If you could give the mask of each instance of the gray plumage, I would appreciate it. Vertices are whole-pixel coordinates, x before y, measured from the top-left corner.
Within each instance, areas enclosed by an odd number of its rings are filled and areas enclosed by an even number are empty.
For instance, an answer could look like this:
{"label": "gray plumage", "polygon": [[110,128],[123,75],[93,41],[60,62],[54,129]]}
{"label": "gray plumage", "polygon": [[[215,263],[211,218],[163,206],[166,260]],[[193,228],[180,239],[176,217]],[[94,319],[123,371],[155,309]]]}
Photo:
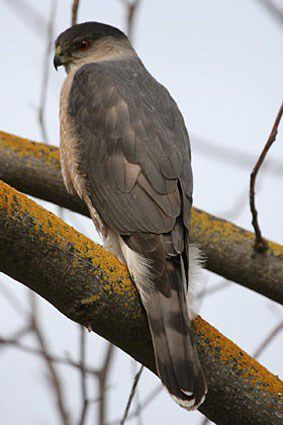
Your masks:
{"label": "gray plumage", "polygon": [[[185,408],[196,408],[203,401],[206,385],[194,343],[186,300],[188,287],[189,261],[188,238],[192,200],[192,176],[189,138],[181,113],[168,91],[151,76],[135,54],[130,57],[83,64],[74,75],[68,100],[68,115],[76,136],[78,174],[83,177],[87,196],[105,227],[119,237],[129,248],[147,261],[149,268],[145,281],[150,277],[150,284],[136,281],[148,316],[159,376],[171,395]],[[76,44],[83,27],[75,30]],[[68,39],[65,31],[63,38]]]}
{"label": "gray plumage", "polygon": [[81,158],[79,165],[80,172],[87,177],[94,196],[91,197],[97,211],[103,210],[103,219],[107,226],[121,234],[140,232],[166,233],[171,230],[182,209],[184,225],[189,228],[192,188],[192,175],[190,163],[189,140],[181,114],[166,89],[150,76],[139,60],[131,59],[126,61],[87,64],[77,71],[74,78],[69,101],[69,111],[75,122]]}

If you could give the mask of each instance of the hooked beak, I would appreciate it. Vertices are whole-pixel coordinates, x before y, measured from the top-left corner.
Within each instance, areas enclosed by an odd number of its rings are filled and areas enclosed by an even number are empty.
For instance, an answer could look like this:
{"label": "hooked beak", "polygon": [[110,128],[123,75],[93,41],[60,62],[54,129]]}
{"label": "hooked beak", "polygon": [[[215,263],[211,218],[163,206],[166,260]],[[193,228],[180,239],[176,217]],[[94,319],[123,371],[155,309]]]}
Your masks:
{"label": "hooked beak", "polygon": [[57,46],[56,48],[54,57],[53,62],[54,66],[57,72],[59,66],[63,65],[66,61],[63,54],[62,53],[60,46]]}
{"label": "hooked beak", "polygon": [[60,57],[55,54],[54,56],[53,63],[54,66],[57,72],[59,66],[63,65],[62,64]]}

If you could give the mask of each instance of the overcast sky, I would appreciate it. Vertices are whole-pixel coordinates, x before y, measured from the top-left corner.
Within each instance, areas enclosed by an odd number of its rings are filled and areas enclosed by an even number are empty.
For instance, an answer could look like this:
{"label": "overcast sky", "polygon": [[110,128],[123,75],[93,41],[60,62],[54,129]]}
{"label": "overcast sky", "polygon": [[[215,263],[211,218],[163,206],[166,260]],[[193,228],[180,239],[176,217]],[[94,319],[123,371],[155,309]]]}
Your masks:
{"label": "overcast sky", "polygon": [[[157,0],[142,0],[134,31],[134,45],[149,71],[169,89],[183,113],[191,137],[194,178],[194,206],[227,218],[230,210],[237,210],[231,220],[251,230],[247,192],[249,177],[254,161],[259,154],[266,140],[282,100],[283,88],[283,35],[278,21],[256,0],[227,1]],[[45,25],[49,15],[51,2],[1,0],[0,5],[0,57],[1,61],[0,82],[1,104],[0,129],[38,141],[42,140],[37,118],[46,45]],[[40,360],[12,349],[1,350],[0,407],[0,422],[4,424],[58,424]],[[265,298],[232,283],[229,288],[205,298],[201,311],[203,317],[251,354],[278,321],[279,307]],[[257,203],[261,227],[265,236],[283,244],[282,206],[283,152],[283,127],[268,156],[273,162],[272,169],[265,170],[258,179]],[[41,306],[43,324],[54,352],[63,354],[67,350],[75,355],[78,351],[78,328],[43,300]],[[124,409],[132,379],[132,363],[129,357],[117,351],[109,391],[109,420],[116,419]],[[143,412],[144,425],[162,421],[162,425],[200,424],[201,415],[197,412],[191,414],[179,409],[164,392]],[[120,0],[93,1],[82,0],[78,21],[96,20],[125,28],[124,12]],[[55,73],[51,58],[48,64],[50,75],[46,105],[46,121],[51,144],[58,144],[59,134],[58,108],[60,88],[65,77],[63,69]],[[71,369],[60,368],[65,385],[69,409],[77,418],[79,402],[79,378]],[[5,301],[0,299],[0,335],[8,335],[20,326],[22,320]],[[278,352],[283,340],[281,335],[269,346],[259,360],[276,374],[282,373],[282,362]],[[56,36],[70,24],[71,1],[59,0],[55,20]],[[68,222],[93,239],[98,240],[90,220],[68,212],[65,217]],[[88,358],[90,363],[98,364],[104,349],[104,341],[92,333],[88,338]],[[12,289],[22,303],[26,305],[26,292],[20,284],[0,274],[0,284]],[[139,398],[143,399],[159,380],[146,371],[141,381]],[[29,4],[39,16],[34,23],[19,6],[23,3]],[[214,149],[215,144],[233,151],[230,159],[223,160]],[[210,286],[217,285],[222,279],[207,273],[206,284]],[[95,408],[91,407],[88,424],[94,423]],[[245,155],[235,166],[236,153]],[[42,202],[46,208],[56,211],[52,205]],[[94,384],[89,381],[89,390],[93,391]]]}

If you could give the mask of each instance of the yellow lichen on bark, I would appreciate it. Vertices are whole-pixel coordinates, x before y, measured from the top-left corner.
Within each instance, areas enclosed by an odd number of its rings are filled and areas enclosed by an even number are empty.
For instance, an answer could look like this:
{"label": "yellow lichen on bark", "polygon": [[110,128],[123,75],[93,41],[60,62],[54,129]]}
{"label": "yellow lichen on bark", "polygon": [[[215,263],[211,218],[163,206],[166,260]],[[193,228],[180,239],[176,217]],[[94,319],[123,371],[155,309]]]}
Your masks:
{"label": "yellow lichen on bark", "polygon": [[[251,249],[253,249],[254,241],[254,235],[253,233],[243,229],[226,220],[219,218],[194,208],[192,210],[192,233],[196,233],[207,239],[205,240],[213,240],[213,243],[218,246],[219,250],[222,246],[225,249],[223,242],[224,241],[231,244],[232,247],[236,243],[244,244],[247,241],[250,245]],[[272,255],[275,257],[283,257],[283,246],[272,241],[268,241],[269,248],[268,255]]]}
{"label": "yellow lichen on bark", "polygon": [[237,345],[227,338],[226,338],[216,329],[198,316],[194,321],[196,333],[200,336],[201,344],[205,344],[205,349],[211,351],[212,356],[219,356],[223,362],[230,366],[232,365],[237,368],[239,373],[243,379],[250,382],[257,388],[271,393],[282,400],[283,387],[283,383],[277,376],[273,375],[263,366],[247,354],[244,350],[240,349]]}
{"label": "yellow lichen on bark", "polygon": [[[92,327],[96,332],[105,337],[146,365],[154,370],[152,351],[144,314],[134,285],[130,279],[127,269],[111,254],[82,235],[63,221],[5,183],[0,182],[0,219],[4,225],[1,251],[7,265],[4,271],[22,282],[43,296],[67,316],[81,324]],[[275,417],[280,408],[279,402],[282,398],[282,382],[201,318],[197,317],[194,322],[199,352],[208,383],[208,399],[201,408],[201,412],[208,412],[212,420],[222,424],[237,423],[239,414],[243,423],[249,423],[255,408],[259,402],[265,418]],[[48,270],[42,268],[41,263],[45,250],[50,257]],[[30,251],[34,248],[33,255],[26,255],[20,242],[27,240]],[[53,264],[53,256],[57,254],[52,245],[57,245],[65,255],[58,254]],[[10,255],[16,240],[17,249],[16,253],[19,263]],[[91,275],[92,271],[88,264],[98,271],[97,277]],[[75,279],[71,280],[72,267],[80,272],[74,274]],[[15,263],[19,268],[21,273],[14,275]],[[32,279],[28,273],[24,275],[25,270],[32,270]],[[40,284],[45,288],[52,288],[45,291],[40,288]],[[224,407],[218,416],[219,406]],[[39,279],[44,271],[45,275],[43,280]],[[52,277],[50,281],[49,272],[52,268]],[[255,424],[267,423],[256,420]],[[222,421],[224,413],[228,419]],[[62,270],[62,274],[58,276],[58,270]],[[52,292],[51,300],[48,290]],[[89,282],[88,289],[85,281]],[[280,423],[278,419],[276,425]]]}
{"label": "yellow lichen on bark", "polygon": [[77,262],[81,260],[90,262],[94,269],[103,270],[107,281],[119,296],[123,292],[127,291],[130,297],[136,296],[136,290],[130,278],[126,266],[119,261],[114,255],[106,251],[99,245],[93,242],[85,237],[54,214],[40,207],[33,201],[18,192],[5,183],[0,180],[0,204],[1,208],[5,208],[10,217],[15,217],[19,220],[24,220],[26,213],[33,218],[33,222],[34,230],[37,234],[39,238],[51,238],[54,243],[62,247],[62,249],[71,241],[74,248],[74,258],[73,267]]}
{"label": "yellow lichen on bark", "polygon": [[47,162],[51,162],[59,167],[60,167],[59,160],[59,151],[57,147],[53,146],[48,146],[45,144],[31,141],[28,139],[24,138],[1,131],[0,132],[0,142],[3,147],[16,153],[19,158],[24,157],[39,158]]}

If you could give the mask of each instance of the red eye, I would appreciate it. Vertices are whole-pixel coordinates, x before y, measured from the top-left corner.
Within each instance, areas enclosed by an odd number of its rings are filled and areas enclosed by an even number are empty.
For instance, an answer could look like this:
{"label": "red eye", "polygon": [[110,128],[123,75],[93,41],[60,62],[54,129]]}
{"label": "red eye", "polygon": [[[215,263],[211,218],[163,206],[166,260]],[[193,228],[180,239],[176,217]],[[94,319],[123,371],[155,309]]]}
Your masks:
{"label": "red eye", "polygon": [[87,51],[89,49],[90,45],[90,41],[86,39],[85,39],[81,41],[80,46],[80,50],[83,51]]}

